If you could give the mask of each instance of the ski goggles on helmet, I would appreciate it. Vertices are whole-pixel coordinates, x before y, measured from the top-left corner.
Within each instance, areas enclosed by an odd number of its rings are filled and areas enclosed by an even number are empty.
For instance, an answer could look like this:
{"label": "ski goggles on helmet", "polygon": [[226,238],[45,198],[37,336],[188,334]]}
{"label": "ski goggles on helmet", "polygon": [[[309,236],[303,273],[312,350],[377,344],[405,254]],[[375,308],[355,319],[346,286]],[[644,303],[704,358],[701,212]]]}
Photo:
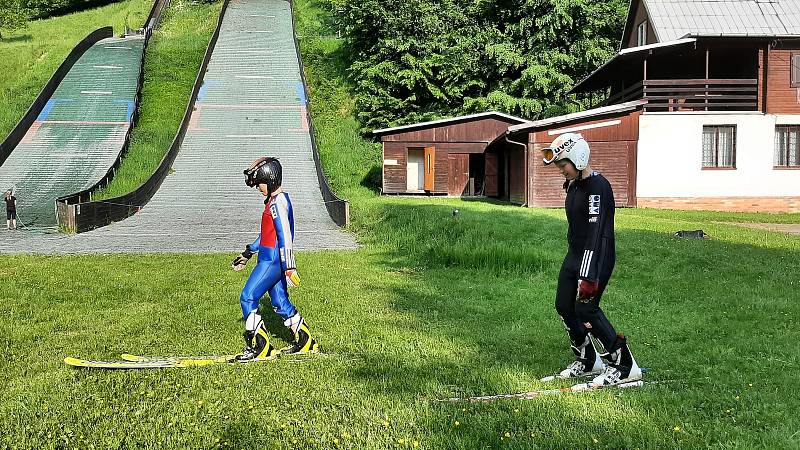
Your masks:
{"label": "ski goggles on helmet", "polygon": [[270,159],[266,158],[251,168],[246,169],[242,172],[245,176],[245,182],[248,187],[254,187],[265,181],[259,179],[259,169],[268,163]]}
{"label": "ski goggles on helmet", "polygon": [[570,137],[565,137],[562,139],[561,137],[555,140],[550,147],[542,149],[543,159],[543,164],[548,165],[558,160],[561,153],[571,148],[577,142]]}

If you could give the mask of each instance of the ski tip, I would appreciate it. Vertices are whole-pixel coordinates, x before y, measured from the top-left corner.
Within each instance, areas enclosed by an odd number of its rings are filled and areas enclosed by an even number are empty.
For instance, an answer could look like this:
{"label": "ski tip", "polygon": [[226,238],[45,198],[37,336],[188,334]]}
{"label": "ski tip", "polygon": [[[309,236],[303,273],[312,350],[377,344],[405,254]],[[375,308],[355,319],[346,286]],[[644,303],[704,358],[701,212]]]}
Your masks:
{"label": "ski tip", "polygon": [[78,367],[82,365],[82,360],[72,357],[68,357],[64,358],[64,363],[68,365]]}

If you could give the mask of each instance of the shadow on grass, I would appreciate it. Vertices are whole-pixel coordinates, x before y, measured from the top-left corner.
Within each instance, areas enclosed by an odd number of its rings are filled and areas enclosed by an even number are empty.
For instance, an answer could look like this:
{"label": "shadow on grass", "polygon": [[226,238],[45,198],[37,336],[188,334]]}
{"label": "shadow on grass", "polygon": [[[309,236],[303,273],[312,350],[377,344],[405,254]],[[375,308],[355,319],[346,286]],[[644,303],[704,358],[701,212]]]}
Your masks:
{"label": "shadow on grass", "polygon": [[32,35],[28,34],[21,34],[23,35],[4,36],[0,39],[0,43],[9,43],[24,42],[28,42],[32,40]]}
{"label": "shadow on grass", "polygon": [[[411,329],[396,331],[406,338],[402,349],[366,349],[363,361],[350,372],[354,380],[391,397],[440,398],[515,392],[545,387],[537,378],[557,371],[572,359],[565,333],[554,308],[556,281],[566,247],[566,221],[527,210],[495,206],[482,202],[456,202],[426,205],[401,200],[388,202],[374,211],[380,225],[367,232],[366,241],[382,250],[380,258],[387,269],[405,275],[405,282],[388,289],[394,310],[413,316]],[[790,336],[792,326],[780,318],[797,316],[797,307],[785,285],[795,274],[800,250],[767,248],[725,240],[678,239],[671,228],[662,232],[627,229],[617,229],[618,261],[603,307],[616,329],[627,334],[639,362],[650,369],[648,380],[666,380],[673,385],[647,388],[626,395],[624,401],[606,401],[612,413],[617,408],[636,418],[647,431],[662,428],[675,416],[704,423],[711,410],[725,410],[725,400],[708,398],[713,389],[729,399],[739,394],[747,381],[761,380],[767,391],[791,383],[791,377],[780,374],[783,363],[800,359]],[[769,421],[753,419],[751,429],[707,424],[700,427],[716,430],[721,441],[746,435],[768,425]],[[773,417],[769,407],[790,414],[773,390],[762,394],[762,400],[750,408]],[[428,414],[437,421],[454,410],[448,406],[433,404]],[[580,407],[562,413],[569,419],[586,418]],[[672,386],[682,386],[681,404],[674,403]],[[453,216],[454,205],[462,212]]]}

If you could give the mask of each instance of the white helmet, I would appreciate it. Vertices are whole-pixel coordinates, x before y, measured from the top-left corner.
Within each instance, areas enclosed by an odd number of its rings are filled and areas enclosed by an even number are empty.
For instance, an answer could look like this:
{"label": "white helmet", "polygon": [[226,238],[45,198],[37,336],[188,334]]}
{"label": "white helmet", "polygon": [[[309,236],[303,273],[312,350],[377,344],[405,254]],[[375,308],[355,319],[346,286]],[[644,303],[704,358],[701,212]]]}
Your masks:
{"label": "white helmet", "polygon": [[571,161],[579,172],[588,166],[590,154],[590,149],[588,144],[580,133],[566,133],[559,136],[552,142],[550,146],[542,150],[543,154],[543,161],[546,166],[554,162],[565,159]]}

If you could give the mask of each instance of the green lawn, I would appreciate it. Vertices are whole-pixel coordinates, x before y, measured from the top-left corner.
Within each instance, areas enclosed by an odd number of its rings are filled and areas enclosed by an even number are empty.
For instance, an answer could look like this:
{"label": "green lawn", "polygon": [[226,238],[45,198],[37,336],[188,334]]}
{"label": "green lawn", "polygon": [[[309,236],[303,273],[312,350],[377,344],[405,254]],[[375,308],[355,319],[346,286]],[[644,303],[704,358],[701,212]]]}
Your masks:
{"label": "green lawn", "polygon": [[[572,357],[564,330],[553,306],[557,273],[566,248],[566,224],[561,210],[527,209],[488,202],[375,196],[370,178],[380,160],[378,148],[357,135],[337,40],[327,36],[325,17],[309,0],[297,0],[299,27],[312,93],[312,107],[326,170],[337,190],[352,201],[353,230],[364,247],[357,251],[302,253],[297,258],[304,284],[290,292],[327,354],[300,362],[287,359],[260,364],[143,371],[86,371],[64,366],[63,357],[117,358],[120,353],[167,354],[227,353],[240,349],[242,324],[238,297],[247,275],[231,271],[229,255],[0,256],[0,348],[5,356],[0,366],[0,448],[371,448],[530,448],[752,449],[800,448],[800,400],[792,392],[794,368],[800,363],[795,324],[800,315],[796,292],[800,237],[742,228],[735,221],[800,222],[800,215],[745,215],[624,209],[617,212],[618,264],[603,306],[618,330],[626,333],[639,363],[649,369],[646,379],[663,382],[631,390],[594,392],[481,404],[440,403],[432,400],[454,396],[517,392],[546,387],[536,380],[563,367]],[[675,230],[702,228],[712,239],[676,239]],[[273,316],[270,325],[282,344],[289,337]]]}
{"label": "green lawn", "polygon": [[77,13],[30,22],[27,27],[12,34],[3,33],[3,38],[0,42],[0,112],[0,141],[4,140],[25,113],[54,72],[73,48],[92,31],[105,26],[113,26],[115,34],[120,35],[126,25],[133,29],[142,27],[152,5],[152,0],[125,0],[102,7]]}
{"label": "green lawn", "polygon": [[[619,265],[605,299],[606,311],[619,329],[627,334],[639,362],[650,370],[646,378],[666,382],[636,390],[600,392],[485,404],[445,404],[428,401],[442,397],[523,391],[543,387],[536,379],[559,368],[571,359],[563,328],[553,308],[556,275],[564,250],[565,223],[560,211],[527,209],[455,200],[380,199],[360,202],[361,251],[302,253],[298,261],[304,284],[291,292],[329,356],[297,361],[137,372],[96,372],[69,368],[60,361],[66,356],[113,358],[121,353],[178,354],[233,352],[240,347],[241,322],[238,295],[246,277],[229,270],[230,255],[179,255],[76,257],[17,256],[0,258],[0,273],[6,281],[0,295],[0,336],[5,357],[0,375],[0,446],[34,447],[41,443],[64,447],[213,447],[219,442],[230,447],[303,448],[411,448],[416,440],[424,448],[698,448],[797,448],[800,402],[790,391],[799,357],[794,326],[800,312],[794,290],[800,238],[720,224],[654,217],[647,211],[623,210],[618,217]],[[715,237],[709,240],[680,240],[670,234],[679,228],[702,228]],[[271,322],[282,342],[288,339],[278,321]]]}

